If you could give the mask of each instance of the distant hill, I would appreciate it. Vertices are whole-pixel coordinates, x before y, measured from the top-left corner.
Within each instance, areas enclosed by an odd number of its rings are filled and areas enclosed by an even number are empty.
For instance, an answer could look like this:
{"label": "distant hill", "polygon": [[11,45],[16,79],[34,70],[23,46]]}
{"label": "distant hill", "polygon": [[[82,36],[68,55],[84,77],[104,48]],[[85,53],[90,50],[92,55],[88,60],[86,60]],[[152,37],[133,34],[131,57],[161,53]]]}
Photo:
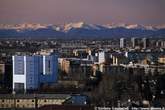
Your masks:
{"label": "distant hill", "polygon": [[74,38],[72,39],[77,39],[82,38],[80,39],[97,38],[110,38],[129,37],[165,37],[165,26],[147,26],[135,24],[131,25],[121,24],[116,25],[112,24],[104,25],[91,24],[87,24],[83,22],[80,22],[76,23],[70,23],[62,26],[58,26],[51,24],[47,25],[35,24],[27,24],[29,23],[22,24],[8,25],[0,24],[0,38],[45,38],[60,38],[69,39]]}

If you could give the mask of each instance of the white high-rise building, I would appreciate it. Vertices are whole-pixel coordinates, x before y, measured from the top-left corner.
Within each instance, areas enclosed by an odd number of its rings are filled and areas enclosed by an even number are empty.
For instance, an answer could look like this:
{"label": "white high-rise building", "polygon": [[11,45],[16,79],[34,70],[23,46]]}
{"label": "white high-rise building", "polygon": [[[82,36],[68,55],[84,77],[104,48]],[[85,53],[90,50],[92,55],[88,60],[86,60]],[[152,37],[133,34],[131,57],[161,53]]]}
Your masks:
{"label": "white high-rise building", "polygon": [[57,81],[58,73],[58,57],[55,55],[49,55],[45,56],[39,55],[35,55],[31,56],[12,56],[13,64],[13,91],[18,90],[33,90],[38,89],[41,83],[52,83]]}
{"label": "white high-rise building", "polygon": [[132,48],[135,48],[141,45],[138,44],[140,44],[139,41],[139,39],[134,37],[132,38],[131,39]]}
{"label": "white high-rise building", "polygon": [[145,38],[142,39],[143,45],[144,50],[145,49],[149,47],[149,39]]}
{"label": "white high-rise building", "polygon": [[132,46],[134,49],[136,45],[136,38],[131,38]]}
{"label": "white high-rise building", "polygon": [[120,48],[125,48],[126,44],[126,42],[125,38],[120,38]]}
{"label": "white high-rise building", "polygon": [[105,61],[105,53],[106,52],[102,51],[98,53],[98,63],[104,63]]}

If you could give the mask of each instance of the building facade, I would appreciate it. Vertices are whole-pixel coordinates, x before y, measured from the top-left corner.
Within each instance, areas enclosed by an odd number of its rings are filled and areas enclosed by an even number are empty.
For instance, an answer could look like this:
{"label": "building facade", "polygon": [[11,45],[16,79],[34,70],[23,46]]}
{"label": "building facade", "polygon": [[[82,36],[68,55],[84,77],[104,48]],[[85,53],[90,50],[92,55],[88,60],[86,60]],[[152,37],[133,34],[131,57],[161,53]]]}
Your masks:
{"label": "building facade", "polygon": [[124,38],[120,38],[120,48],[125,48],[126,46],[126,39]]}
{"label": "building facade", "polygon": [[58,71],[58,57],[55,55],[46,55],[48,56],[42,55],[34,55],[30,56],[14,56],[12,57],[13,63],[13,89],[14,91],[21,90],[34,90],[38,89],[41,83],[52,83],[57,81]]}
{"label": "building facade", "polygon": [[100,63],[104,63],[105,61],[105,52],[103,51],[99,52],[98,53],[98,61],[99,65]]}
{"label": "building facade", "polygon": [[14,94],[16,95],[10,94],[0,94],[0,109],[12,109],[10,108],[15,109],[33,109],[31,108],[35,109],[46,105],[62,105],[63,103],[71,98],[71,96],[66,94]]}
{"label": "building facade", "polygon": [[149,47],[149,39],[145,38],[142,39],[143,45],[143,49],[145,49]]}

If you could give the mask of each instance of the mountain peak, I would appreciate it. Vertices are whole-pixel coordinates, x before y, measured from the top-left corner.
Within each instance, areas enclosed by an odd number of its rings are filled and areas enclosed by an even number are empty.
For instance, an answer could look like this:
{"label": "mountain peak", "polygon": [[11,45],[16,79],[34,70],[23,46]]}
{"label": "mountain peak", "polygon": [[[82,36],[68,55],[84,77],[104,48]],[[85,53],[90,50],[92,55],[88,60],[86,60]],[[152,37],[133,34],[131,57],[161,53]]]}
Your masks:
{"label": "mountain peak", "polygon": [[56,36],[61,37],[65,36],[72,37],[74,38],[75,36],[82,37],[82,36],[88,38],[89,36],[94,37],[98,37],[102,36],[107,37],[116,37],[114,36],[121,37],[125,36],[127,37],[138,36],[142,37],[147,36],[165,36],[165,25],[159,26],[161,27],[152,26],[148,26],[136,24],[111,24],[105,25],[89,24],[82,22],[74,22],[76,23],[71,23],[63,25],[45,24],[30,23],[16,24],[11,24],[13,25],[7,24],[0,24],[0,36],[4,37],[5,36],[29,36]]}
{"label": "mountain peak", "polygon": [[0,25],[0,29],[14,29],[18,30],[31,29],[35,30],[41,28],[47,28],[47,25],[45,24],[42,25],[37,23],[21,23],[23,24],[18,24],[6,25],[2,24],[4,25]]}
{"label": "mountain peak", "polygon": [[86,25],[85,24],[84,22],[74,22],[76,23],[71,23],[64,25],[64,31],[67,31],[73,28],[81,28]]}

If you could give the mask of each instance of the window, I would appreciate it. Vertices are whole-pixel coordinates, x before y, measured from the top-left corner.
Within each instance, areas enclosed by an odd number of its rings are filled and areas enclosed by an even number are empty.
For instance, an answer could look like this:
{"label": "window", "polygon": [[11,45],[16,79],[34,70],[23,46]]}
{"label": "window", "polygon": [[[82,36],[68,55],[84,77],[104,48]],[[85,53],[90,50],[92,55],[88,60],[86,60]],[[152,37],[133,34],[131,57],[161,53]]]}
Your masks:
{"label": "window", "polygon": [[24,90],[24,83],[14,83],[14,86],[16,90]]}
{"label": "window", "polygon": [[51,70],[51,61],[49,60],[47,60],[46,70],[46,74],[50,74]]}
{"label": "window", "polygon": [[50,59],[48,62],[48,69],[50,69]]}
{"label": "window", "polygon": [[16,101],[19,102],[19,100]]}

